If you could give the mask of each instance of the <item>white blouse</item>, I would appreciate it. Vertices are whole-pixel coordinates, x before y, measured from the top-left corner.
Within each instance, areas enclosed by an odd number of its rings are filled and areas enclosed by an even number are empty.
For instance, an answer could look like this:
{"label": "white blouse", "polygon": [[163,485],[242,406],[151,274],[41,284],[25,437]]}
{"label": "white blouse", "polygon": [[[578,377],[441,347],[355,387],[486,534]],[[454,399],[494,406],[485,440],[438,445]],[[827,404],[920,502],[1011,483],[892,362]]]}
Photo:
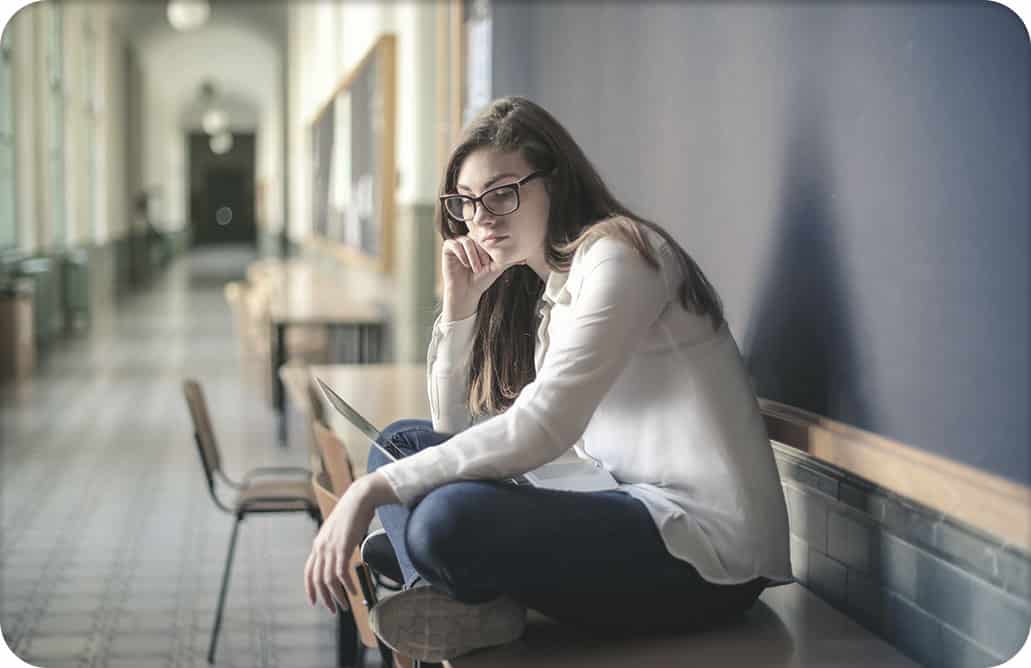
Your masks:
{"label": "white blouse", "polygon": [[457,322],[436,321],[428,353],[428,387],[434,430],[457,434],[445,443],[379,468],[403,504],[411,506],[430,491],[455,480],[504,479],[532,470],[575,447],[578,455],[599,462],[621,483],[619,488],[645,504],[671,554],[692,564],[707,581],[723,584],[741,583],[761,575],[778,582],[792,581],[786,506],[768,437],[738,349],[726,323],[714,332],[709,318],[693,315],[680,305],[677,290],[683,276],[673,250],[659,235],[647,231],[661,263],[661,271],[653,270],[631,245],[606,237],[579,247],[568,273],[551,272],[542,295],[535,353],[536,377],[505,412],[474,423],[468,409],[468,372],[475,316]]}

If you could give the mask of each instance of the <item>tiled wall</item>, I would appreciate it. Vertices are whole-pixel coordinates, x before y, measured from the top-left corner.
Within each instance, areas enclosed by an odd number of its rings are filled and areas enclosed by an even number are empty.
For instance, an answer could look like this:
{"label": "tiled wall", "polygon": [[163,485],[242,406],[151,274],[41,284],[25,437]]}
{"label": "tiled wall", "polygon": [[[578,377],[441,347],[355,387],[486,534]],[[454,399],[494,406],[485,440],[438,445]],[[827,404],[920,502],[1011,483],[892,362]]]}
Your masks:
{"label": "tiled wall", "polygon": [[788,506],[791,529],[791,555],[796,578],[814,592],[924,665],[968,668],[998,665],[1021,649],[1031,623],[1031,559],[1002,542],[820,462],[792,447],[775,444],[776,456]]}

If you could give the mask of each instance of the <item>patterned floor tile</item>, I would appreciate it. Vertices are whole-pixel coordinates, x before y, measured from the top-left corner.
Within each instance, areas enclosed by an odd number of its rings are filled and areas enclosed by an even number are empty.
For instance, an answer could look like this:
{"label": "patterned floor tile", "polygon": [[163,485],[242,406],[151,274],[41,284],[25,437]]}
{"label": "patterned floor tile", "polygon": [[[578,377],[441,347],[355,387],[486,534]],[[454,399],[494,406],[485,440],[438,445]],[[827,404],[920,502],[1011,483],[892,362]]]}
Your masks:
{"label": "patterned floor tile", "polygon": [[[243,386],[231,318],[222,293],[222,279],[193,281],[194,274],[230,278],[241,275],[247,256],[230,253],[190,254],[148,289],[97,312],[88,336],[61,342],[50,351],[30,383],[0,386],[5,409],[0,421],[5,436],[4,467],[0,472],[0,626],[14,652],[47,667],[112,668],[204,667],[232,523],[208,497],[179,387],[184,376],[196,376],[203,382],[228,471],[234,475],[258,465],[306,466],[306,450],[274,446],[275,416],[256,392]],[[306,610],[299,582],[315,527],[303,517],[250,518],[240,529],[216,666],[256,668],[334,664],[333,629],[317,611]],[[42,406],[67,405],[60,421]]]}

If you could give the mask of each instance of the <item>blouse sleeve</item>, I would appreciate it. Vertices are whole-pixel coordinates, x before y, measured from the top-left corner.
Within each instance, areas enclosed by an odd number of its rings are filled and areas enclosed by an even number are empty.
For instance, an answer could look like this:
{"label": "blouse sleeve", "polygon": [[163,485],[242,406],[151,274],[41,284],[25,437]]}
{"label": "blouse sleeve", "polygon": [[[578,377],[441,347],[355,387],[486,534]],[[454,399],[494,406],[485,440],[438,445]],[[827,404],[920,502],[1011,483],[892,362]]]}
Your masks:
{"label": "blouse sleeve", "polygon": [[502,479],[527,472],[557,458],[580,438],[597,406],[626,365],[652,322],[659,316],[668,298],[663,274],[648,265],[635,249],[617,240],[602,239],[590,245],[578,261],[584,282],[573,302],[571,323],[555,334],[535,380],[525,386],[509,410],[470,427],[444,443],[378,469],[383,474],[403,504],[411,506],[429,491],[450,482],[471,479]]}
{"label": "blouse sleeve", "polygon": [[427,388],[433,427],[436,432],[457,433],[467,428],[473,422],[468,406],[468,375],[476,318],[475,314],[467,318],[456,321],[446,321],[439,315],[433,326],[427,354]]}

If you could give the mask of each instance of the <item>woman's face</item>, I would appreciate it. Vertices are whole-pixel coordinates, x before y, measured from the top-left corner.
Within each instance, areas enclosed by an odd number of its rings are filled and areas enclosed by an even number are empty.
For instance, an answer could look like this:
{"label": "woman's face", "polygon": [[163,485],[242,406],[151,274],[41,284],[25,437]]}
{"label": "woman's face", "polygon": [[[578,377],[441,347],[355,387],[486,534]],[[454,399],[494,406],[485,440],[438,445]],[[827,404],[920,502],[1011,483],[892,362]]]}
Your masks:
{"label": "woman's face", "polygon": [[[469,236],[486,250],[494,262],[504,266],[525,262],[544,280],[550,270],[545,259],[545,244],[550,203],[543,177],[536,177],[518,187],[519,209],[506,215],[497,215],[487,211],[481,203],[477,203],[474,219],[466,223]],[[514,183],[534,172],[519,151],[504,152],[483,148],[475,151],[466,157],[458,173],[456,193],[474,197],[482,195],[487,189]]]}

